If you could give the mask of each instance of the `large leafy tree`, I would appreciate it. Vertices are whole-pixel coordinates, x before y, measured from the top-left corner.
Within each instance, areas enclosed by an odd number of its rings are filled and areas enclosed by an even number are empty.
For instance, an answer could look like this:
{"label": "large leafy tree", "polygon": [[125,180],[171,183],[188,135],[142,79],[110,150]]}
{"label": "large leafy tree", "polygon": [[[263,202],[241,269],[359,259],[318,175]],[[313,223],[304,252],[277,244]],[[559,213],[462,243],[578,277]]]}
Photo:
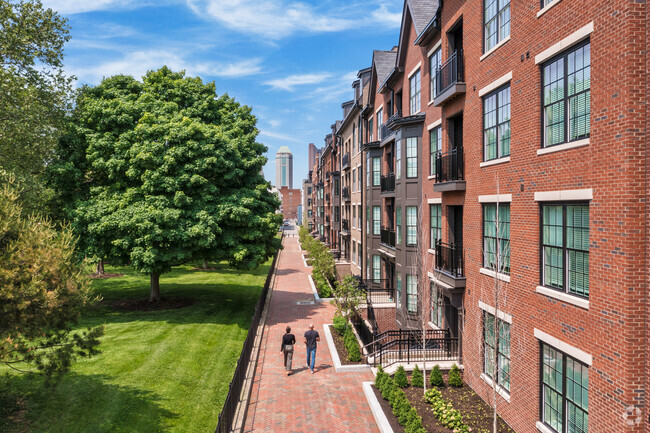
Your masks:
{"label": "large leafy tree", "polygon": [[53,153],[62,124],[69,107],[73,79],[63,74],[63,46],[69,39],[69,28],[66,20],[50,9],[44,9],[40,1],[14,1],[0,0],[0,167],[14,174],[22,185],[20,198],[26,213],[42,209],[49,193],[43,182],[42,174]]}
{"label": "large leafy tree", "polygon": [[82,89],[76,106],[75,123],[62,143],[62,152],[72,159],[61,158],[53,166],[61,185],[66,184],[74,208],[71,213],[87,253],[118,263],[128,263],[151,277],[150,301],[159,300],[159,277],[174,265],[193,259],[208,258],[227,261],[236,268],[254,268],[266,260],[281,246],[275,236],[282,216],[275,213],[279,204],[260,172],[266,161],[266,147],[256,141],[256,120],[249,107],[243,106],[227,95],[217,96],[215,85],[163,68],[147,73],[142,82],[128,76],[116,76],[104,79],[100,85]]}
{"label": "large leafy tree", "polygon": [[89,287],[74,259],[74,235],[68,230],[55,230],[49,221],[36,216],[24,217],[17,199],[19,195],[12,176],[0,171],[0,363],[22,371],[34,367],[50,379],[66,372],[77,356],[89,356],[97,353],[98,338],[104,332],[102,327],[81,331],[71,332],[71,327],[77,319],[81,310],[90,300]]}

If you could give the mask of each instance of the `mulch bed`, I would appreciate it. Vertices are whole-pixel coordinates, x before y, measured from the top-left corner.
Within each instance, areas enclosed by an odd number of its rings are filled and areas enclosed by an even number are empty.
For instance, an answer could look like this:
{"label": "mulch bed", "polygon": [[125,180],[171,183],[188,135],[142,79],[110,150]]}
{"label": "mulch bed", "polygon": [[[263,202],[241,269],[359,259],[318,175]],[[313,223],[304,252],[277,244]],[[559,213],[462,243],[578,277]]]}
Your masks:
{"label": "mulch bed", "polygon": [[343,337],[339,335],[336,331],[333,326],[330,326],[330,329],[335,346],[339,356],[340,361],[342,365],[359,365],[364,364],[363,360],[358,362],[347,361],[348,356],[348,352],[345,346]]}
{"label": "mulch bed", "polygon": [[89,278],[94,279],[107,279],[112,278],[121,277],[125,274],[117,273],[93,273],[88,275]]}
{"label": "mulch bed", "polygon": [[[399,423],[397,417],[394,416],[392,412],[392,407],[388,401],[383,399],[381,392],[372,384],[372,389],[382,409],[386,416],[391,427],[395,433],[404,433],[404,429]],[[419,409],[417,413],[420,413]],[[427,428],[427,432],[429,431]]]}
{"label": "mulch bed", "polygon": [[[447,386],[439,389],[445,399],[451,401],[454,409],[459,410],[463,417],[463,422],[469,426],[474,433],[492,433],[493,416],[491,407],[465,383],[463,387],[459,388]],[[429,404],[425,401],[422,388],[409,387],[404,390],[407,397],[422,418],[423,425],[428,433],[449,433],[452,431],[440,424],[434,414]],[[392,409],[389,402],[383,399],[380,392],[373,387],[384,412],[395,432],[404,432],[397,419],[392,413]],[[499,416],[498,421],[498,433],[515,433]],[[443,372],[444,383],[448,383],[448,372]],[[394,422],[399,428],[394,428]],[[429,377],[427,373],[427,381]]]}
{"label": "mulch bed", "polygon": [[121,300],[103,301],[99,304],[105,305],[115,310],[126,311],[155,311],[175,309],[179,309],[193,305],[196,301],[191,298],[185,298],[171,297],[169,298],[162,298],[157,302],[151,302],[147,299],[133,299]]}

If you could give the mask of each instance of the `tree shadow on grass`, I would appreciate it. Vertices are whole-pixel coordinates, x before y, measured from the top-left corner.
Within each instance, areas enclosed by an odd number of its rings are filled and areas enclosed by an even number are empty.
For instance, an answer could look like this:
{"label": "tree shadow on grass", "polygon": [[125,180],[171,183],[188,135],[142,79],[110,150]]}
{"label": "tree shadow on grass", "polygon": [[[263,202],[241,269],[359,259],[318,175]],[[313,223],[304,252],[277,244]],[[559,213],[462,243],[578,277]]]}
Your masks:
{"label": "tree shadow on grass", "polygon": [[82,432],[167,432],[171,423],[178,415],[166,409],[160,404],[161,398],[151,391],[109,383],[111,377],[104,375],[87,375],[68,373],[56,387],[44,387],[42,377],[34,375],[18,375],[1,378],[18,397],[24,399],[26,408],[24,425],[14,425],[16,431],[26,431],[37,432],[44,431],[56,433],[61,432],[69,433]]}

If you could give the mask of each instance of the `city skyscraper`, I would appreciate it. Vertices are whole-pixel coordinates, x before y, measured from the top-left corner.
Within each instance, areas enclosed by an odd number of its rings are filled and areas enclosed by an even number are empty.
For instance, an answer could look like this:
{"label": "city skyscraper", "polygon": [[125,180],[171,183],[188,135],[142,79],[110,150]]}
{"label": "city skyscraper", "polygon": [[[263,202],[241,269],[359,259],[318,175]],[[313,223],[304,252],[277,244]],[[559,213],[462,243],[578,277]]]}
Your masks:
{"label": "city skyscraper", "polygon": [[309,154],[308,152],[309,157],[308,162],[308,170],[312,170],[316,160],[316,156],[318,151],[314,143],[309,143],[308,150],[309,148]]}
{"label": "city skyscraper", "polygon": [[281,146],[276,155],[276,182],[275,186],[279,189],[282,187],[288,187],[289,189],[293,189],[293,156],[290,150],[287,146]]}

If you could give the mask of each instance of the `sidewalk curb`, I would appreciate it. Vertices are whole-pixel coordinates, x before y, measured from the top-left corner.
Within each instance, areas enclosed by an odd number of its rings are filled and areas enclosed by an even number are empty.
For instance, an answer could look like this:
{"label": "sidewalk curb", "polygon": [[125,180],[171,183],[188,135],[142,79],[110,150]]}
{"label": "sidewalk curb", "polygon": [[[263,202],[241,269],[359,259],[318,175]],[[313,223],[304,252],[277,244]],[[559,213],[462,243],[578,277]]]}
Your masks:
{"label": "sidewalk curb", "polygon": [[381,433],[394,433],[394,432],[388,421],[388,420],[377,399],[372,389],[372,382],[363,382],[362,387],[367,400],[378,427]]}
{"label": "sidewalk curb", "polygon": [[313,292],[315,299],[316,302],[329,302],[333,300],[335,298],[320,298],[320,296],[319,296],[312,277],[310,273],[309,277],[308,275],[311,288]]}
{"label": "sidewalk curb", "polygon": [[334,366],[335,372],[339,373],[350,372],[361,372],[370,371],[370,365],[342,365],[337,351],[334,343],[330,328],[333,325],[329,324],[324,324],[324,330],[325,336]]}

